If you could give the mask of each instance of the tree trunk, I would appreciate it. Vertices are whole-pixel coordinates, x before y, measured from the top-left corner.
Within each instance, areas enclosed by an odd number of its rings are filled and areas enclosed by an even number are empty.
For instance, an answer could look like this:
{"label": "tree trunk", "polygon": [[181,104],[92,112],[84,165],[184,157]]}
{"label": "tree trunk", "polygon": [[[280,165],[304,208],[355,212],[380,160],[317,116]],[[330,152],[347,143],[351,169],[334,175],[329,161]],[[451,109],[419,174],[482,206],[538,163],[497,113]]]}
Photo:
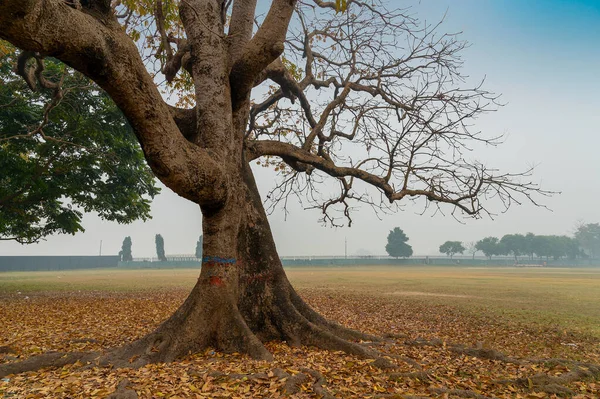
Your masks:
{"label": "tree trunk", "polygon": [[227,352],[246,353],[256,359],[270,359],[271,355],[262,343],[273,340],[283,340],[294,346],[311,345],[324,349],[339,350],[365,357],[377,357],[376,353],[354,342],[360,340],[375,341],[379,338],[352,330],[326,320],[307,305],[295,291],[287,279],[277,252],[268,221],[249,165],[243,164],[236,190],[221,210],[203,209],[203,233],[204,237],[202,267],[199,279],[189,296],[176,312],[152,333],[126,346],[109,352],[101,359],[101,363],[137,367],[150,362],[168,362],[185,355],[210,347]]}

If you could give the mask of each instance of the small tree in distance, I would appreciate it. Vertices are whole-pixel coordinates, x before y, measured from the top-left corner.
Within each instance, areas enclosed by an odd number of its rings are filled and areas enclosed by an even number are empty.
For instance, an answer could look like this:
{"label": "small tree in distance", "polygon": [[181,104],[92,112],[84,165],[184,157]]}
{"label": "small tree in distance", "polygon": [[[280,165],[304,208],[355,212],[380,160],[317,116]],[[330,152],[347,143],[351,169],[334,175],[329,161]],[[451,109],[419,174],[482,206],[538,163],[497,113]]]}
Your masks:
{"label": "small tree in distance", "polygon": [[485,256],[491,259],[492,256],[496,255],[500,255],[502,251],[500,247],[499,239],[495,237],[487,237],[481,240],[476,243],[476,247],[479,251],[483,252]]}
{"label": "small tree in distance", "polygon": [[401,257],[408,257],[412,256],[413,252],[412,247],[406,243],[409,240],[405,233],[399,228],[395,227],[388,235],[387,240],[387,244],[385,248],[387,253],[391,256],[396,258]]}
{"label": "small tree in distance", "polygon": [[474,241],[465,244],[466,251],[467,253],[472,255],[472,259],[476,258],[475,257],[475,255],[479,250],[477,247],[477,242],[474,242]]}
{"label": "small tree in distance", "polygon": [[156,234],[155,238],[156,250],[157,256],[160,261],[166,261],[167,259],[165,253],[164,244],[164,240],[161,234]]}
{"label": "small tree in distance", "polygon": [[130,236],[127,236],[124,240],[122,244],[122,248],[120,252],[120,256],[122,261],[131,261],[133,260],[131,247],[132,249],[132,241]]}
{"label": "small tree in distance", "polygon": [[453,255],[458,253],[462,254],[465,250],[465,248],[460,241],[447,241],[439,247],[440,254],[441,253],[443,253],[450,256],[451,260],[453,256]]}

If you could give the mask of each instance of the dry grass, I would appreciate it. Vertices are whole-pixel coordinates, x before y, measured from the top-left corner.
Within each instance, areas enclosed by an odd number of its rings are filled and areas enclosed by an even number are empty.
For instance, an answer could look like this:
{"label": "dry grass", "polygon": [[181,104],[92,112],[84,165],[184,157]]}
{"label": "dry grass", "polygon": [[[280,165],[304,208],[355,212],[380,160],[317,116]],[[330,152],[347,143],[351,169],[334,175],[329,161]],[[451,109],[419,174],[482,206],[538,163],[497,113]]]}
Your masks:
{"label": "dry grass", "polygon": [[484,313],[529,324],[574,331],[590,334],[600,338],[600,268],[545,268],[491,268],[429,267],[416,266],[408,267],[307,268],[289,269],[287,274],[296,287],[313,289],[359,291],[373,295],[399,295],[416,302],[440,303],[478,314]]}

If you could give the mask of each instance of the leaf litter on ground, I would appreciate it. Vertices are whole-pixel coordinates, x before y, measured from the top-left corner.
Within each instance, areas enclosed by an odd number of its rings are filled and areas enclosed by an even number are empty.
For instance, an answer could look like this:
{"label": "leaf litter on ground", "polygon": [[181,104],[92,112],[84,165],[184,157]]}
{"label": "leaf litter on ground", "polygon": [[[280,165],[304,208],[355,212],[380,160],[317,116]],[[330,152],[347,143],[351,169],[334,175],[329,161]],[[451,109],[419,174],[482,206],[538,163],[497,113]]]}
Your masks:
{"label": "leaf litter on ground", "polygon": [[[334,289],[329,290],[304,288],[299,292],[314,308],[328,318],[353,328],[376,335],[395,337],[384,344],[374,346],[398,366],[392,370],[379,368],[373,360],[359,358],[340,352],[324,351],[309,347],[291,347],[279,341],[266,344],[275,357],[273,362],[256,361],[240,354],[223,354],[210,349],[169,364],[153,364],[137,369],[86,367],[80,364],[7,376],[0,381],[0,398],[107,398],[125,378],[139,398],[325,398],[462,398],[600,398],[600,372],[593,367],[600,363],[600,345],[596,338],[556,329],[532,327],[479,313],[469,312],[421,298],[350,293]],[[29,300],[18,294],[3,294],[0,301],[0,352],[0,364],[18,361],[37,354],[53,351],[98,351],[123,344],[142,336],[152,330],[181,304],[187,294],[183,289],[155,292],[53,292],[28,294]]]}

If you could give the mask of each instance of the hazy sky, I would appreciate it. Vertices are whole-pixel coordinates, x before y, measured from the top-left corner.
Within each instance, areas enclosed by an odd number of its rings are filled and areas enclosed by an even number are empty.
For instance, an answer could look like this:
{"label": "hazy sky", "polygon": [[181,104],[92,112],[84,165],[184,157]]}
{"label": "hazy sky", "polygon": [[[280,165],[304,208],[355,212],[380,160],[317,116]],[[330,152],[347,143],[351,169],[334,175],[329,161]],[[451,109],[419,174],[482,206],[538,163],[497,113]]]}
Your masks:
{"label": "hazy sky", "polygon": [[[435,22],[447,11],[446,21],[441,28],[448,32],[463,31],[463,37],[473,45],[464,52],[465,70],[473,79],[487,76],[487,89],[501,94],[506,107],[477,121],[476,128],[493,134],[507,133],[507,142],[497,149],[480,151],[475,157],[503,170],[519,171],[531,165],[537,165],[534,180],[542,184],[543,188],[563,192],[542,202],[553,211],[537,208],[529,204],[514,207],[492,220],[487,218],[459,223],[451,217],[420,215],[421,207],[407,203],[403,211],[378,219],[367,206],[355,212],[351,229],[323,227],[318,223],[319,211],[305,211],[294,205],[285,222],[283,211],[269,217],[280,255],[343,255],[345,237],[348,241],[348,254],[361,253],[384,254],[387,232],[397,226],[405,231],[416,254],[437,254],[437,247],[446,240],[474,241],[489,235],[500,237],[506,233],[571,234],[577,221],[600,222],[600,32],[600,1],[517,0],[489,1],[479,0],[429,1],[404,1],[402,5],[413,5],[420,18]],[[86,215],[83,222],[86,232],[72,236],[54,236],[39,244],[23,246],[13,242],[0,241],[0,255],[97,255],[102,239],[102,254],[117,254],[126,235],[132,236],[134,258],[155,256],[154,234],[163,234],[167,254],[192,254],[201,231],[201,215],[197,206],[164,189],[152,206],[153,220],[126,225],[105,222],[92,215]],[[269,170],[257,170],[257,179],[263,195],[270,187],[274,178]]]}

